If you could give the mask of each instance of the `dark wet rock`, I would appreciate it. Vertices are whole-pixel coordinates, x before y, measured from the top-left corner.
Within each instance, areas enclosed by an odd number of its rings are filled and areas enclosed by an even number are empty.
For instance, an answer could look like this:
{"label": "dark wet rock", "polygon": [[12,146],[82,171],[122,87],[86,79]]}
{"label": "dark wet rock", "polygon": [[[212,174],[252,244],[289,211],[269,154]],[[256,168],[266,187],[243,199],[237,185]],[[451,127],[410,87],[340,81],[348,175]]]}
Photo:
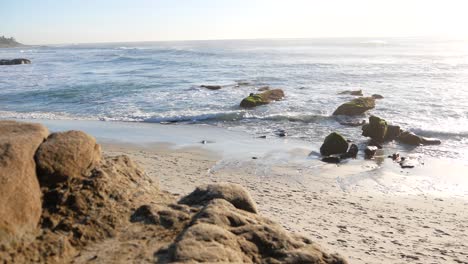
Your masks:
{"label": "dark wet rock", "polygon": [[339,156],[341,160],[352,158],[356,158],[359,151],[358,146],[355,144],[351,144],[351,145],[346,153],[342,154]]}
{"label": "dark wet rock", "polygon": [[364,125],[362,128],[362,135],[368,137],[372,138],[374,141],[379,142],[383,142],[385,138],[387,131],[387,123],[385,120],[375,116],[370,116],[369,119],[369,124]]}
{"label": "dark wet rock", "polygon": [[403,168],[413,168],[420,164],[419,163],[418,160],[411,158],[406,157],[402,157],[400,162],[399,163],[402,169]]}
{"label": "dark wet rock", "polygon": [[237,184],[210,184],[198,187],[197,187],[195,191],[181,199],[179,203],[189,205],[201,205],[205,204],[214,199],[223,199],[233,204],[237,208],[250,212],[255,213],[257,212],[256,206],[249,193],[241,186]]}
{"label": "dark wet rock", "polygon": [[365,125],[367,123],[366,120],[361,120],[359,121],[339,121],[339,122],[341,125],[354,127],[361,126]]}
{"label": "dark wet rock", "polygon": [[420,145],[440,145],[441,143],[442,142],[438,139],[434,138],[427,138],[420,136],[417,135],[411,132],[405,131],[401,133],[401,135],[396,139],[400,142],[409,145],[419,146]]}
{"label": "dark wet rock", "polygon": [[363,94],[362,90],[346,90],[348,91],[343,91],[339,93],[340,95],[347,94],[355,96],[363,96]]}
{"label": "dark wet rock", "polygon": [[276,131],[276,135],[279,137],[286,137],[288,135],[286,131],[281,129]]}
{"label": "dark wet rock", "polygon": [[422,144],[425,145],[439,145],[441,144],[441,140],[436,138],[431,138],[421,137],[422,141]]}
{"label": "dark wet rock", "polygon": [[19,59],[5,60],[0,60],[0,65],[14,65],[27,64],[31,64],[31,61],[27,59],[21,58],[17,58]]}
{"label": "dark wet rock", "polygon": [[348,148],[348,143],[346,139],[341,135],[339,133],[333,132],[326,137],[320,149],[320,152],[322,156],[329,156],[335,154],[342,154],[347,152]]}
{"label": "dark wet rock", "polygon": [[373,94],[372,97],[376,99],[383,99],[384,97],[382,95],[378,94]]}
{"label": "dark wet rock", "polygon": [[333,156],[329,156],[327,157],[323,157],[321,160],[324,162],[328,163],[337,164],[341,162],[341,158],[339,157]]}
{"label": "dark wet rock", "polygon": [[418,146],[422,144],[422,138],[411,132],[405,131],[401,133],[401,134],[398,138],[397,137],[398,141],[405,144]]}
{"label": "dark wet rock", "polygon": [[261,91],[261,92],[265,91],[270,90],[270,87],[268,86],[264,86],[259,88],[258,87],[257,91]]}
{"label": "dark wet rock", "polygon": [[375,99],[371,97],[361,97],[357,98],[352,100],[352,101],[345,103],[341,105],[334,111],[333,115],[348,115],[346,116],[360,115],[371,109],[375,108]]}
{"label": "dark wet rock", "polygon": [[351,145],[347,153],[350,157],[355,158],[356,158],[359,151],[358,146],[355,144],[351,144]]}
{"label": "dark wet rock", "polygon": [[394,161],[395,161],[399,162],[400,160],[400,154],[398,153],[393,153],[393,154],[388,156],[388,158],[390,158]]}
{"label": "dark wet rock", "polygon": [[262,105],[268,104],[274,101],[278,101],[283,99],[285,95],[282,89],[274,89],[272,90],[268,90],[264,92],[256,94],[251,93],[250,95],[242,100],[240,104],[240,107],[246,108],[250,108]]}
{"label": "dark wet rock", "polygon": [[376,146],[367,146],[364,151],[365,155],[365,158],[368,159],[372,159],[375,155],[378,149]]}
{"label": "dark wet rock", "polygon": [[387,128],[387,132],[385,136],[385,141],[392,141],[396,139],[401,135],[402,131],[400,127],[401,126],[392,125],[388,125]]}
{"label": "dark wet rock", "polygon": [[257,138],[265,139],[268,137],[265,135],[262,136],[260,136]]}
{"label": "dark wet rock", "polygon": [[368,146],[374,146],[378,148],[378,149],[382,149],[383,147],[381,142],[378,142],[372,139],[370,141],[369,139]]}
{"label": "dark wet rock", "polygon": [[216,143],[213,141],[207,140],[203,140],[199,142],[202,144],[207,144]]}
{"label": "dark wet rock", "polygon": [[202,85],[199,87],[204,88],[211,90],[218,90],[222,88],[222,86],[220,85]]}

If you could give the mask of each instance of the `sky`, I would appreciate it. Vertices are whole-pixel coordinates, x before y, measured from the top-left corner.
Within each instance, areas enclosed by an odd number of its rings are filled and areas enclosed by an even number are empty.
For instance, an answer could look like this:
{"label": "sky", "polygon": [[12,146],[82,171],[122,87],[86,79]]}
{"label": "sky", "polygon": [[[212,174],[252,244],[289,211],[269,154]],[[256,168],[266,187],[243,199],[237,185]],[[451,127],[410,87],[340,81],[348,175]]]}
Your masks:
{"label": "sky", "polygon": [[0,35],[11,36],[25,44],[45,44],[178,40],[239,39],[276,38],[366,37],[370,38],[393,37],[418,37],[422,36],[468,38],[468,0],[0,0]]}

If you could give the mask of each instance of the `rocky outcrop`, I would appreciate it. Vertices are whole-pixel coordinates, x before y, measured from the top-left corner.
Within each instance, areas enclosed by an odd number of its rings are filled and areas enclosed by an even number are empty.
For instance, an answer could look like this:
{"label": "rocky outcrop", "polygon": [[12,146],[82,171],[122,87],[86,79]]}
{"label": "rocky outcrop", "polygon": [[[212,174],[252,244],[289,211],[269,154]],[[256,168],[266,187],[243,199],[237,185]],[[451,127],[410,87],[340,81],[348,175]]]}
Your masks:
{"label": "rocky outcrop", "polygon": [[39,148],[35,157],[40,181],[44,185],[49,185],[65,181],[71,178],[77,178],[89,176],[92,169],[99,163],[101,155],[100,147],[96,142],[94,138],[80,131],[70,131],[66,132],[56,133],[51,134],[43,144]]}
{"label": "rocky outcrop", "polygon": [[382,95],[378,94],[373,94],[372,97],[376,99],[383,99],[384,97]]}
{"label": "rocky outcrop", "polygon": [[36,169],[34,159],[34,154],[39,146],[48,135],[48,130],[44,126],[37,124],[33,124],[21,123],[13,121],[0,121],[0,248],[4,245],[12,242],[16,243],[24,237],[33,233],[37,229],[41,213],[41,193],[36,174]]}
{"label": "rocky outcrop", "polygon": [[374,141],[379,142],[383,142],[385,139],[387,134],[388,126],[386,121],[385,120],[375,116],[370,116],[369,119],[369,123],[362,126],[362,134],[363,136],[372,138]]}
{"label": "rocky outcrop", "polygon": [[401,126],[392,125],[388,125],[387,127],[387,131],[385,137],[385,141],[392,141],[396,139],[401,135],[402,131],[400,127]]}
{"label": "rocky outcrop", "polygon": [[242,100],[240,104],[240,107],[247,108],[251,108],[262,105],[268,104],[274,101],[278,101],[283,99],[285,95],[282,89],[273,89],[272,90],[268,90],[261,93],[255,94],[251,94],[247,97]]}
{"label": "rocky outcrop", "polygon": [[340,95],[342,95],[346,94],[356,96],[363,96],[363,94],[362,90],[346,90],[348,91],[343,91],[338,94]]}
{"label": "rocky outcrop", "polygon": [[367,146],[364,151],[365,155],[365,158],[368,159],[373,159],[376,154],[378,150],[378,147],[374,146]]}
{"label": "rocky outcrop", "polygon": [[330,134],[325,138],[324,142],[320,148],[320,152],[322,156],[328,156],[336,154],[342,154],[347,152],[348,148],[348,143],[344,137],[338,133],[334,132]]}
{"label": "rocky outcrop", "polygon": [[265,218],[237,208],[224,199],[214,199],[206,203],[200,211],[192,217],[190,222],[175,242],[169,247],[168,254],[170,262],[185,263],[199,262],[214,263],[329,263],[347,263],[338,255],[324,253],[320,247],[311,241],[303,237],[289,234],[279,225]]}
{"label": "rocky outcrop", "polygon": [[[202,186],[177,202],[176,197],[164,191],[126,156],[101,157],[94,139],[81,132],[74,131],[53,134],[39,147],[47,135],[47,130],[41,126],[26,124],[19,125],[13,122],[0,125],[0,139],[2,154],[0,177],[2,181],[1,190],[0,211],[3,216],[9,213],[19,217],[15,221],[31,217],[26,225],[20,221],[9,223],[15,228],[35,228],[40,223],[35,239],[2,246],[0,252],[0,263],[87,263],[94,260],[100,263],[193,263],[197,262],[220,263],[232,262],[243,263],[307,263],[330,264],[347,263],[340,255],[327,253],[310,240],[290,233],[274,222],[257,214],[256,205],[246,190],[235,184],[214,184]],[[47,179],[60,175],[55,181],[43,180],[40,190],[34,171],[34,153],[39,145],[35,159],[44,166],[38,171],[40,178]],[[29,188],[28,180],[35,182],[35,188]],[[28,209],[35,208],[34,212],[23,211],[23,204]],[[28,186],[27,193],[22,192],[22,186]],[[15,196],[12,192],[21,192],[21,197]],[[66,166],[60,162],[71,163],[70,169]],[[7,223],[1,218],[0,227]],[[41,191],[43,197],[41,214]],[[75,155],[69,155],[75,150]]]}
{"label": "rocky outcrop", "polygon": [[202,85],[199,87],[204,88],[211,90],[218,90],[222,88],[222,86],[220,85]]}
{"label": "rocky outcrop", "polygon": [[198,187],[194,192],[187,196],[183,198],[180,202],[181,204],[192,205],[201,205],[205,203],[214,199],[223,199],[233,204],[236,208],[247,211],[253,213],[257,213],[257,210],[255,204],[250,196],[247,191],[239,185],[233,184],[212,184]]}
{"label": "rocky outcrop", "polygon": [[31,64],[31,61],[29,59],[19,58],[18,59],[6,60],[0,60],[0,65],[14,65],[27,64]]}
{"label": "rocky outcrop", "polygon": [[360,115],[371,109],[375,108],[375,99],[372,97],[361,97],[357,98],[352,100],[352,101],[345,103],[341,105],[334,111],[333,115],[348,115],[346,116]]}
{"label": "rocky outcrop", "polygon": [[401,135],[396,139],[400,142],[405,144],[417,146],[422,145],[439,145],[441,144],[441,140],[434,138],[428,138],[420,136],[417,135],[411,132],[405,131],[401,133]]}

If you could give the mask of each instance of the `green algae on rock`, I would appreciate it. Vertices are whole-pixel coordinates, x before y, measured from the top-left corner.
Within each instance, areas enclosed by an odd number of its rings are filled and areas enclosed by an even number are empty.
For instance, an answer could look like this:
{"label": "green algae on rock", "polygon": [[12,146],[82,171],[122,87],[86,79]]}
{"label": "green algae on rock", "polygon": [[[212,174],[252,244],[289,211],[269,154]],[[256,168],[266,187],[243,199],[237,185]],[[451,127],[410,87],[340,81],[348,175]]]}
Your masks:
{"label": "green algae on rock", "polygon": [[321,155],[325,156],[329,156],[335,154],[339,154],[346,153],[348,149],[348,143],[344,137],[338,133],[334,132],[333,132],[326,137],[320,149],[320,151]]}
{"label": "green algae on rock", "polygon": [[283,90],[279,89],[274,89],[272,90],[268,90],[261,93],[255,94],[252,93],[247,97],[242,100],[240,104],[240,107],[247,108],[251,108],[262,105],[268,104],[274,101],[278,101],[284,98],[284,94]]}
{"label": "green algae on rock", "polygon": [[362,135],[373,139],[378,142],[382,142],[385,140],[387,132],[388,126],[387,122],[383,119],[380,118],[376,116],[370,116],[369,119],[369,124],[367,124],[363,125],[362,130]]}
{"label": "green algae on rock", "polygon": [[360,115],[364,113],[368,110],[373,109],[375,106],[375,98],[371,97],[361,97],[353,99],[349,102],[345,103],[341,105],[334,111],[333,115],[345,115],[349,116],[356,115]]}

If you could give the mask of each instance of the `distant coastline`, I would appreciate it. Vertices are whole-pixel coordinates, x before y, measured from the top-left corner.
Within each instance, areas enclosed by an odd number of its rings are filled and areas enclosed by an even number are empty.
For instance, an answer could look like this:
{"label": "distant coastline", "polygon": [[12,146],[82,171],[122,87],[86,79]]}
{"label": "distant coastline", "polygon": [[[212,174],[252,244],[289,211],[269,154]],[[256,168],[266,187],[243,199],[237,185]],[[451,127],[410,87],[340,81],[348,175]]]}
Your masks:
{"label": "distant coastline", "polygon": [[13,37],[9,37],[1,36],[0,39],[0,48],[11,48],[24,46],[24,44],[17,42]]}

